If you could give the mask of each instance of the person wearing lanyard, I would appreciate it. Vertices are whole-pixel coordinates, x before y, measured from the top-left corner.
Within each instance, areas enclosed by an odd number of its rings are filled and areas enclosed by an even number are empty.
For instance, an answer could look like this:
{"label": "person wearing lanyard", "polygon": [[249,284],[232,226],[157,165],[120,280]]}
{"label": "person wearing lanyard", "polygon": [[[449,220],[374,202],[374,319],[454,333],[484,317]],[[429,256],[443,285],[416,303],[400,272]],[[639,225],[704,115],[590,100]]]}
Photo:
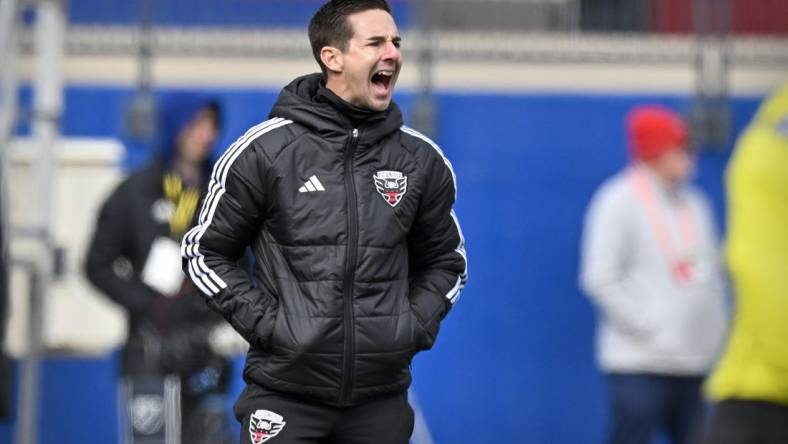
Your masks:
{"label": "person wearing lanyard", "polygon": [[587,211],[583,234],[580,283],[599,313],[597,336],[597,361],[608,380],[610,409],[609,443],[649,443],[658,430],[666,433],[674,444],[690,443],[699,435],[703,406],[700,394],[701,382],[717,358],[726,329],[725,291],[716,231],[709,205],[700,191],[687,184],[694,167],[694,158],[688,147],[686,125],[678,114],[662,106],[645,105],[634,108],[627,116],[626,123],[631,162],[626,168],[605,182],[594,195]]}

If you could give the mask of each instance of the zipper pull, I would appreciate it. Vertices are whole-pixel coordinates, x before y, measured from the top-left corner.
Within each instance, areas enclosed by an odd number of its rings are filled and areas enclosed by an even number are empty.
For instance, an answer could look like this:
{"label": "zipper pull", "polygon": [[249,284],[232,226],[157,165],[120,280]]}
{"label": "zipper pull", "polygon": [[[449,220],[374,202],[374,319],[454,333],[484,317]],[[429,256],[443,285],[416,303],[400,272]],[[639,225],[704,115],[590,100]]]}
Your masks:
{"label": "zipper pull", "polygon": [[358,129],[354,128],[352,132],[352,136],[353,138],[357,138],[358,136]]}

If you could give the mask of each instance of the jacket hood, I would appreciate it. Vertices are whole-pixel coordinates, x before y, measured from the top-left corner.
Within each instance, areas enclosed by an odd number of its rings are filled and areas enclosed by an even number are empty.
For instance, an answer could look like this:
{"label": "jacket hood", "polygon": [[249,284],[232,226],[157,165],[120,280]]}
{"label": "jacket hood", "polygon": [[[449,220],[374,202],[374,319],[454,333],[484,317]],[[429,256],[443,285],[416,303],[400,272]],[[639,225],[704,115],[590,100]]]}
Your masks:
{"label": "jacket hood", "polygon": [[[305,126],[324,137],[346,136],[354,127],[352,121],[341,113],[336,108],[326,101],[317,99],[319,89],[324,83],[324,78],[322,74],[316,73],[303,76],[295,79],[281,91],[269,117],[280,117],[288,119]],[[373,113],[365,120],[359,124],[360,137],[359,146],[370,145],[397,130],[403,125],[403,119],[398,106],[393,101],[385,111]]]}
{"label": "jacket hood", "polygon": [[[204,94],[193,92],[174,92],[161,96],[159,104],[158,117],[158,125],[159,155],[163,160],[165,168],[169,168],[174,160],[178,134],[195,116],[199,110],[210,106],[216,111],[218,128],[221,132],[222,124],[222,110],[217,99]],[[210,162],[210,156],[206,160],[206,164]]]}

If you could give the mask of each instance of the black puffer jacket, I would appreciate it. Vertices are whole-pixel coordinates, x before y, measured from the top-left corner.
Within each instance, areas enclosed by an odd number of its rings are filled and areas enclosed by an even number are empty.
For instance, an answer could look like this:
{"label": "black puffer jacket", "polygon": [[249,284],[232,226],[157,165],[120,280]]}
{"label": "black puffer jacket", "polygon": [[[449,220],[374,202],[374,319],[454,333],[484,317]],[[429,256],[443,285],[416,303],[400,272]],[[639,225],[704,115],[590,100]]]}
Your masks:
{"label": "black puffer jacket", "polygon": [[[88,279],[100,290],[128,312],[129,334],[122,355],[122,372],[127,375],[138,375],[150,372],[180,373],[184,377],[200,370],[217,358],[208,347],[207,338],[210,331],[225,321],[193,295],[198,292],[187,279],[178,294],[165,296],[143,282],[142,272],[155,240],[169,238],[177,242],[178,238],[173,239],[166,217],[160,210],[166,203],[161,181],[166,172],[163,161],[157,160],[121,183],[102,205],[94,234],[86,255],[85,268]],[[120,273],[121,258],[128,262],[128,272]]]}
{"label": "black puffer jacket", "polygon": [[[228,364],[225,359],[215,355],[208,346],[207,339],[210,331],[225,323],[222,318],[200,301],[196,287],[187,279],[175,294],[163,295],[146,283],[143,277],[143,271],[155,244],[170,241],[176,244],[180,242],[194,213],[199,196],[192,193],[187,200],[188,189],[203,193],[203,180],[188,187],[175,172],[174,162],[178,136],[201,109],[213,107],[219,121],[221,114],[220,106],[210,97],[191,92],[176,92],[160,97],[157,127],[161,141],[159,156],[146,167],[134,173],[120,183],[102,205],[85,260],[86,277],[105,295],[125,309],[129,322],[129,336],[122,353],[122,372],[131,377],[151,372],[178,373],[185,379],[183,389],[187,390],[186,378],[203,370],[206,366],[223,368]],[[201,175],[207,183],[211,165],[206,158]],[[178,185],[171,187],[184,191],[173,194],[166,191],[168,178]]]}
{"label": "black puffer jacket", "polygon": [[[254,127],[232,145],[217,163],[197,224],[183,240],[184,269],[205,294],[209,304],[221,313],[252,344],[244,373],[246,380],[275,390],[336,405],[352,405],[377,396],[406,390],[411,380],[409,365],[415,352],[432,347],[441,320],[458,297],[467,277],[464,242],[452,208],[457,187],[449,162],[429,139],[402,125],[401,113],[393,103],[386,112],[375,113],[356,128],[332,106],[315,98],[322,76],[310,75],[295,80],[282,91],[268,121]],[[254,285],[238,262],[250,244],[256,259]]]}

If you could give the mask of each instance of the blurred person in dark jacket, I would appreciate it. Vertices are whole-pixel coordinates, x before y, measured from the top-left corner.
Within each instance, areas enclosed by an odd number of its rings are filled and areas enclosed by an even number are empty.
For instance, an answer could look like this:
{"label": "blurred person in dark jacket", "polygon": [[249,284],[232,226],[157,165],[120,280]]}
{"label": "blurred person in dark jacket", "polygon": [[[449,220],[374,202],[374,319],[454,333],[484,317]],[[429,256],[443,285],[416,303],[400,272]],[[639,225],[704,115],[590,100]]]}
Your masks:
{"label": "blurred person in dark jacket", "polygon": [[[145,378],[178,374],[180,381],[183,442],[217,442],[218,438],[205,430],[208,422],[203,405],[224,391],[230,362],[211,348],[211,341],[222,328],[229,328],[222,318],[210,311],[196,294],[196,289],[180,272],[179,243],[194,217],[210,171],[210,158],[221,127],[221,110],[217,102],[193,93],[176,93],[166,97],[159,115],[160,154],[151,164],[124,180],[103,204],[86,260],[86,273],[91,282],[127,312],[129,323],[128,341],[122,351],[122,373],[125,379],[141,387]],[[162,427],[161,422],[140,420],[134,409],[146,404],[130,398],[130,422],[136,433],[155,435]],[[147,404],[146,409],[161,413],[163,406]],[[170,410],[177,411],[177,407],[170,405]]]}

